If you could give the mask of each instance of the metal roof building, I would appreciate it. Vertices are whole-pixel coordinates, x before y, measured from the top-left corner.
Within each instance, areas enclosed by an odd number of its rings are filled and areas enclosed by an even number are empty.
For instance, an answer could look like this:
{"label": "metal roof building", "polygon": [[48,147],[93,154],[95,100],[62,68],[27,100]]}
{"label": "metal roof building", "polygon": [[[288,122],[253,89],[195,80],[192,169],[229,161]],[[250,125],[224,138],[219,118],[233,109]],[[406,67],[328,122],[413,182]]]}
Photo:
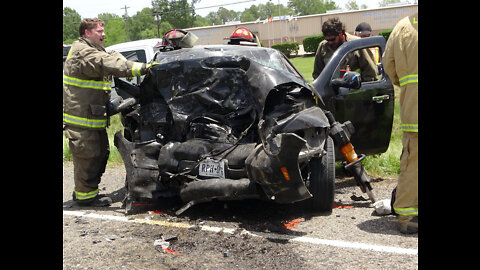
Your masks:
{"label": "metal roof building", "polygon": [[273,17],[271,23],[266,20],[258,20],[254,22],[236,23],[232,23],[215,26],[199,27],[184,29],[193,33],[200,38],[195,45],[224,44],[228,43],[225,39],[231,35],[236,28],[241,26],[246,27],[256,34],[265,47],[269,47],[273,44],[290,41],[298,41],[301,45],[304,38],[313,35],[321,34],[321,27],[324,21],[333,17],[338,17],[345,25],[346,31],[353,34],[357,25],[362,22],[366,22],[370,24],[374,35],[383,30],[393,29],[397,22],[403,18],[418,12],[418,4],[410,4],[408,5],[394,6],[371,9],[347,11],[328,11],[327,13],[293,17],[288,15],[286,16]]}

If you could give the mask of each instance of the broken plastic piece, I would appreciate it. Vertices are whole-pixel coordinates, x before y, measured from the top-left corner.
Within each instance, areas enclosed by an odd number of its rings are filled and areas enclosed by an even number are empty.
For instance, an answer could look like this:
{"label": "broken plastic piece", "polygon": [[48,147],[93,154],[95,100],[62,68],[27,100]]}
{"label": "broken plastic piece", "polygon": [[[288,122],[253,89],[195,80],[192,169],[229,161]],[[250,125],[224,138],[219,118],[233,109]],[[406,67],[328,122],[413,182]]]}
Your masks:
{"label": "broken plastic piece", "polygon": [[166,214],[164,212],[155,210],[151,210],[150,212],[149,210],[149,214],[153,213],[156,214]]}
{"label": "broken plastic piece", "polygon": [[283,175],[285,179],[285,180],[289,181],[290,180],[290,176],[289,175],[286,167],[281,167],[281,170]]}
{"label": "broken plastic piece", "polygon": [[133,203],[132,206],[151,206],[154,204],[150,203]]}
{"label": "broken plastic piece", "polygon": [[297,229],[296,225],[294,225],[300,223],[305,220],[303,219],[296,219],[289,221],[285,223],[281,226],[281,228],[288,229]]}
{"label": "broken plastic piece", "polygon": [[179,255],[182,253],[180,252],[174,251],[170,249],[166,248],[163,248],[161,249],[168,253],[172,254]]}
{"label": "broken plastic piece", "polygon": [[[168,248],[170,244],[162,235],[162,238],[154,241],[154,247],[160,247],[164,252],[177,255],[181,254],[181,252],[174,251]],[[168,240],[175,240],[178,238],[174,237],[170,237]]]}
{"label": "broken plastic piece", "polygon": [[351,208],[354,206],[352,205],[345,205],[341,204],[337,204],[332,207],[334,208]]}
{"label": "broken plastic piece", "polygon": [[375,212],[380,215],[387,215],[392,214],[391,204],[391,200],[389,199],[383,199],[385,200],[378,201],[373,204],[374,206]]}

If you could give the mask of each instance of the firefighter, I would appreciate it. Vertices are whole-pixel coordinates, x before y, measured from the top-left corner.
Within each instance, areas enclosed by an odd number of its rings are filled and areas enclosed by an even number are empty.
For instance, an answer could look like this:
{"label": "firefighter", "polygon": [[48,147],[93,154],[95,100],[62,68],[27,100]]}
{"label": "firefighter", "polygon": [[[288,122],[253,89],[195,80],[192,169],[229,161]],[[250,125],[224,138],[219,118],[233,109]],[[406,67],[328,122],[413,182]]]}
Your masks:
{"label": "firefighter", "polygon": [[416,233],[418,230],[418,14],[414,14],[399,21],[390,34],[383,57],[383,65],[386,72],[396,86],[400,87],[400,115],[401,125],[403,133],[402,142],[403,147],[400,159],[400,173],[393,205],[393,209],[397,217],[397,226],[402,233]]}
{"label": "firefighter", "polygon": [[[322,26],[322,32],[325,38],[324,40],[319,43],[316,53],[314,63],[314,69],[312,75],[313,79],[316,79],[320,74],[338,47],[349,40],[359,39],[360,38],[345,32],[345,25],[337,18],[331,18],[324,22]],[[376,66],[374,62],[372,53],[366,49],[362,49],[357,51],[352,52],[347,55],[341,64],[341,68],[346,68],[347,64],[349,66],[350,70],[358,72],[361,74],[362,81],[371,81],[376,80],[377,70]]]}
{"label": "firefighter", "polygon": [[243,27],[239,27],[234,30],[234,31],[230,37],[224,39],[229,39],[229,40],[228,44],[233,45],[258,46],[259,47],[261,46],[258,39],[256,35],[249,30],[248,28]]}
{"label": "firefighter", "polygon": [[198,39],[198,37],[192,33],[179,29],[171,29],[171,30],[166,31],[162,39],[162,45],[165,46],[172,48],[175,50],[183,48],[191,48]]}
{"label": "firefighter", "polygon": [[104,42],[104,24],[102,20],[95,18],[82,20],[79,27],[80,38],[72,44],[64,65],[63,86],[63,120],[65,135],[69,142],[70,152],[73,158],[74,172],[74,182],[73,199],[80,206],[109,206],[112,202],[111,198],[99,194],[98,186],[101,177],[104,172],[109,154],[109,144],[106,129],[109,123],[106,106],[111,97],[111,83],[112,75],[120,77],[133,77],[145,74],[151,65],[126,60],[119,52],[106,52],[103,46]]}

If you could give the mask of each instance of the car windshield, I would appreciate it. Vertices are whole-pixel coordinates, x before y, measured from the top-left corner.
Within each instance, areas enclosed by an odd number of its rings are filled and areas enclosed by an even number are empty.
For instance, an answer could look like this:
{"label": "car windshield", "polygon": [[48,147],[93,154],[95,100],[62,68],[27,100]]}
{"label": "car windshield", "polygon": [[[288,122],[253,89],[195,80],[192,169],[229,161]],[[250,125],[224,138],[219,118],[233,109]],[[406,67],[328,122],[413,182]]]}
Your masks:
{"label": "car windshield", "polygon": [[215,56],[243,56],[250,60],[273,69],[288,72],[298,77],[303,78],[286,58],[278,51],[274,49],[240,46],[207,46],[203,47],[173,51],[169,53],[160,53],[156,61],[162,64],[175,61]]}

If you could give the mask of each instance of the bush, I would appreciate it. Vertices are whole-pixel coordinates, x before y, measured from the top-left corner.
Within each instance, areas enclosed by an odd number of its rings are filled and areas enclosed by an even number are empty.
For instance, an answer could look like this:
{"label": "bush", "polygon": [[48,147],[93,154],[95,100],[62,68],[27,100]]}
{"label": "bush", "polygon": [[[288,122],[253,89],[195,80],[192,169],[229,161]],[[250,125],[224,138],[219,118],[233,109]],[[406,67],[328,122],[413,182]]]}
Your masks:
{"label": "bush", "polygon": [[280,51],[288,57],[293,53],[298,54],[299,47],[299,43],[297,42],[284,42],[286,43],[281,43],[272,45],[271,47]]}
{"label": "bush", "polygon": [[388,41],[388,39],[392,31],[392,28],[391,30],[387,30],[379,32],[379,35],[381,35],[386,39],[384,40]]}
{"label": "bush", "polygon": [[318,34],[320,35],[315,35],[307,37],[303,40],[304,51],[308,53],[316,53],[316,51],[320,42],[324,40],[324,38],[323,34]]}

